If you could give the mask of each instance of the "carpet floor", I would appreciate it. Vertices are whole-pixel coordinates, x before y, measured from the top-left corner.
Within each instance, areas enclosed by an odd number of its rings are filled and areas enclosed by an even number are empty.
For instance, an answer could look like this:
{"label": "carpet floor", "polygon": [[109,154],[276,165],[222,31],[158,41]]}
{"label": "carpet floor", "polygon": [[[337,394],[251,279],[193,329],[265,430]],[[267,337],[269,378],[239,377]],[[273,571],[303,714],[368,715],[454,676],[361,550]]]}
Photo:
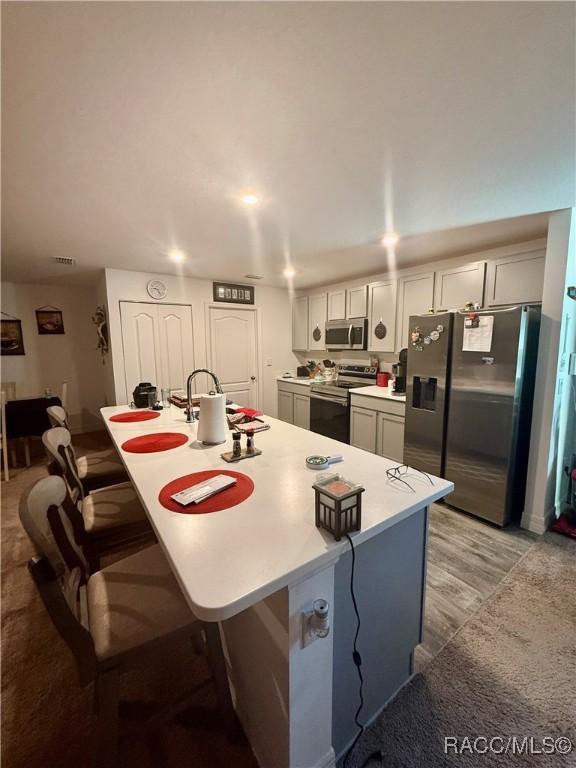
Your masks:
{"label": "carpet floor", "polygon": [[[576,542],[553,533],[547,533],[537,541],[503,581],[498,589],[428,665],[397,696],[365,733],[347,762],[347,768],[382,765],[386,768],[439,768],[447,766],[481,766],[485,768],[512,766],[547,768],[571,768],[576,765]],[[569,754],[496,754],[502,748],[500,740],[493,743],[494,752],[469,753],[464,737],[480,737],[518,737],[516,744],[521,744],[524,737],[534,737],[537,749],[543,737],[567,737],[574,747]],[[459,755],[452,748],[445,754],[445,737],[458,737]],[[365,760],[380,750],[384,759]],[[479,741],[478,748],[483,751],[485,742]]]}

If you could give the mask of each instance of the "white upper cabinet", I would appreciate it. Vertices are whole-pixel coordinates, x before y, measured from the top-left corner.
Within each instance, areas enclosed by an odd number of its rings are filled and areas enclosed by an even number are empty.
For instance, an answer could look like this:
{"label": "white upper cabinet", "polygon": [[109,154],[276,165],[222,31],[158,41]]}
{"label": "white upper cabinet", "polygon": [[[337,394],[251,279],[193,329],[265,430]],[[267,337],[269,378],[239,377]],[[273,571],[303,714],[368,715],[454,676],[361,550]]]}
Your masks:
{"label": "white upper cabinet", "polygon": [[328,313],[327,320],[342,320],[346,319],[346,292],[344,288],[343,290],[333,291],[328,293]]}
{"label": "white upper cabinet", "polygon": [[397,332],[396,351],[408,347],[409,325],[409,319],[411,315],[425,314],[433,306],[434,296],[434,272],[415,274],[398,279],[397,320]]}
{"label": "white upper cabinet", "polygon": [[486,306],[491,306],[520,303],[534,303],[542,301],[542,295],[544,272],[545,250],[536,250],[497,259],[489,263],[488,267],[486,285]]}
{"label": "white upper cabinet", "polygon": [[368,286],[364,285],[348,289],[346,293],[346,318],[363,318],[367,316],[367,300]]}
{"label": "white upper cabinet", "polygon": [[325,326],[327,315],[327,293],[312,295],[308,297],[309,305],[309,327],[308,350],[325,350]]}
{"label": "white upper cabinet", "polygon": [[467,302],[477,303],[481,306],[483,305],[484,283],[486,267],[486,262],[476,262],[452,267],[435,272],[434,301],[434,311],[439,311],[455,309],[462,309]]}
{"label": "white upper cabinet", "polygon": [[303,296],[294,298],[292,306],[292,348],[296,351],[308,351],[308,327],[309,309],[307,296]]}
{"label": "white upper cabinet", "polygon": [[396,318],[396,304],[397,284],[396,279],[382,282],[374,283],[369,286],[369,312],[368,351],[394,352],[395,348]]}

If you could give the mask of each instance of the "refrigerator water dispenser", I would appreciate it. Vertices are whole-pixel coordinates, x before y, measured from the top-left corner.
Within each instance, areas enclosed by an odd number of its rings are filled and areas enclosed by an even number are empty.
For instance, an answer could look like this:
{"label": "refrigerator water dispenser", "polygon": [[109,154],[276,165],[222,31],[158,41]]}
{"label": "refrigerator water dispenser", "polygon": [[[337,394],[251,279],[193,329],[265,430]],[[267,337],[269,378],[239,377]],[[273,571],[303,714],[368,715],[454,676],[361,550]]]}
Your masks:
{"label": "refrigerator water dispenser", "polygon": [[436,411],[436,405],[437,377],[426,377],[414,376],[412,384],[412,408],[422,409],[430,411]]}

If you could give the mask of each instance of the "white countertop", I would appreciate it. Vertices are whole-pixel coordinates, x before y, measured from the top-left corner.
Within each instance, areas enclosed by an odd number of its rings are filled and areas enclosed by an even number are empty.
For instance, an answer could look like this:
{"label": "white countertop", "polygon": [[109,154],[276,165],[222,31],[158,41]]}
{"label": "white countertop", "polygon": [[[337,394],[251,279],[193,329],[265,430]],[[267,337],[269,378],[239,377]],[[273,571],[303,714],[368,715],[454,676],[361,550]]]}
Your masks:
{"label": "white countertop", "polygon": [[299,384],[305,386],[309,386],[314,380],[309,378],[299,377],[289,377],[277,376],[277,381],[281,381],[290,383],[295,384]]}
{"label": "white countertop", "polygon": [[373,385],[374,386],[358,387],[351,390],[351,395],[360,395],[392,400],[403,403],[406,403],[406,395],[394,395],[391,387],[381,387]]}
{"label": "white countertop", "polygon": [[[145,422],[119,423],[108,421],[112,414],[128,411],[127,405],[101,408],[103,418],[192,610],[202,620],[217,621],[226,619],[338,557],[349,546],[346,541],[335,542],[330,535],[316,528],[314,521],[314,492],[311,487],[319,472],[305,468],[305,457],[312,454],[342,454],[345,460],[333,469],[364,485],[362,508],[362,530],[352,535],[356,544],[360,544],[419,509],[452,492],[453,483],[434,477],[432,486],[423,478],[414,481],[415,493],[387,480],[385,470],[396,465],[389,460],[266,416],[272,429],[255,435],[256,446],[263,451],[261,456],[230,465],[221,459],[220,454],[231,447],[231,440],[220,446],[204,447],[196,441],[197,423],[187,425],[183,411],[173,407],[161,412],[159,418]],[[256,485],[253,494],[239,505],[219,512],[198,515],[170,512],[159,503],[158,496],[164,485],[180,476],[205,469],[232,469],[249,475]],[[125,440],[138,435],[167,429],[189,435],[189,443],[170,451],[144,454],[125,453],[120,447]]]}

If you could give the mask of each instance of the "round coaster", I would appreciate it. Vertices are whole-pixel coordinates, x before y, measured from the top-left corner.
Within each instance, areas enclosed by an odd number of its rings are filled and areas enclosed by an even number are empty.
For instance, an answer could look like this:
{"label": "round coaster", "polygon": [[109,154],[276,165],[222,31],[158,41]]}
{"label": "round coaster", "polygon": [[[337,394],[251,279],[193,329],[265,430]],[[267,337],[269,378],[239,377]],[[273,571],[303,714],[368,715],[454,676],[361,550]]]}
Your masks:
{"label": "round coaster", "polygon": [[[254,482],[246,475],[238,472],[218,469],[220,470],[210,470],[189,474],[172,481],[162,488],[159,494],[159,501],[167,510],[188,514],[202,514],[220,511],[238,505],[250,496],[254,489]],[[182,505],[171,498],[172,495],[193,485],[209,479],[218,475],[225,475],[236,478],[237,482],[232,486],[197,504]]]}
{"label": "round coaster", "polygon": [[117,414],[110,417],[109,420],[113,422],[117,422],[124,423],[145,421],[157,418],[160,416],[160,412],[156,411],[132,411]]}
{"label": "round coaster", "polygon": [[166,451],[188,443],[188,436],[182,433],[160,432],[140,436],[132,438],[124,442],[121,447],[125,451],[135,453],[148,453]]}

